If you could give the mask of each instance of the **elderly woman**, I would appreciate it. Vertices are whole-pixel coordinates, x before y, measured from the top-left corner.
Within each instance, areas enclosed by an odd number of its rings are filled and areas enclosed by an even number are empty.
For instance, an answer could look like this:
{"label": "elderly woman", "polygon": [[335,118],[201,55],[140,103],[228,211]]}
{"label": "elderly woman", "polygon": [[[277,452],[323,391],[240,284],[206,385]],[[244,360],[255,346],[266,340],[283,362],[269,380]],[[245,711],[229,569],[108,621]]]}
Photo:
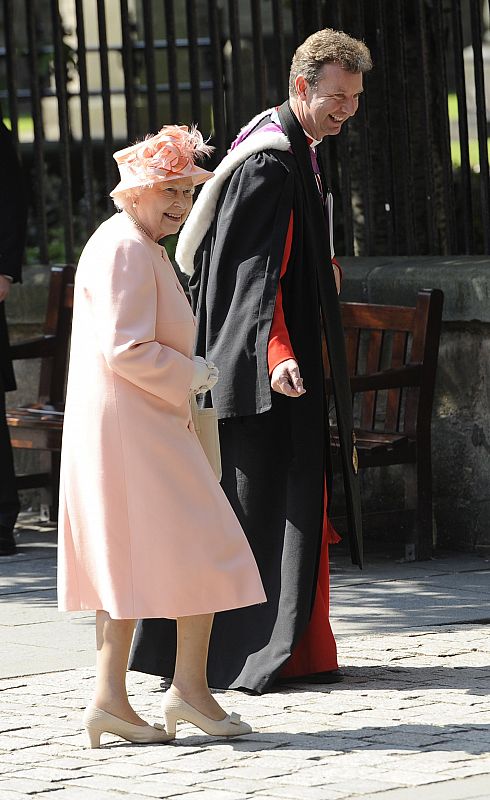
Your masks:
{"label": "elderly woman", "polygon": [[[70,611],[92,609],[96,611],[97,666],[94,698],[83,716],[91,747],[97,747],[104,731],[134,742],[164,742],[174,738],[177,720],[187,720],[211,735],[234,736],[252,731],[236,714],[227,715],[209,692],[206,677],[207,650],[214,612],[263,602],[265,598],[260,577],[250,548],[208,462],[191,424],[190,393],[212,387],[218,370],[204,359],[192,356],[195,332],[194,316],[164,248],[157,241],[177,232],[191,210],[194,187],[212,176],[194,162],[209,151],[197,130],[167,125],[156,135],[114,154],[122,179],[111,194],[120,211],[101,225],[89,240],[80,259],[76,279],[70,366],[64,426],[60,496],[58,593],[60,609]],[[130,706],[126,688],[126,668],[135,620],[142,617],[176,618],[178,642],[173,684],[164,697],[165,726],[146,724]]]}

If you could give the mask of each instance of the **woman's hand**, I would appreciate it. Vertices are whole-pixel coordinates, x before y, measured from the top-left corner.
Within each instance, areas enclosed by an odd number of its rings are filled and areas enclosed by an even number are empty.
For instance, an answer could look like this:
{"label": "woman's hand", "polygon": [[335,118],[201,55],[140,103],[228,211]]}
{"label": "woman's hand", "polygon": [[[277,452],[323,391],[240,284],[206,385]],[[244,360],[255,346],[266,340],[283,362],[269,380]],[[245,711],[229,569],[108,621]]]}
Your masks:
{"label": "woman's hand", "polygon": [[271,375],[271,388],[278,393],[291,397],[299,397],[305,393],[305,391],[297,362],[293,359],[287,359],[276,366]]}
{"label": "woman's hand", "polygon": [[203,393],[214,387],[218,381],[219,371],[213,362],[207,360],[200,356],[193,356],[194,368],[194,373],[192,379],[190,390],[195,394]]}

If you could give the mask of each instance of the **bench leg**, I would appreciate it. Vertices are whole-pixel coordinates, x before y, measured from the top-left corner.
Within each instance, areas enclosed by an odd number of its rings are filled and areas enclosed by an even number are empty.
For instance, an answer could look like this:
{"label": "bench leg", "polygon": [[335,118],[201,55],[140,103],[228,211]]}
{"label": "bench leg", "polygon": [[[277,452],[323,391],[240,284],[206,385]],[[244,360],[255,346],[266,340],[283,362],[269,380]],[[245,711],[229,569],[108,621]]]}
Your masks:
{"label": "bench leg", "polygon": [[55,522],[58,516],[59,488],[60,460],[60,453],[56,452],[43,452],[41,458],[44,473],[48,478],[46,485],[41,488],[40,509],[40,520],[43,522]]}
{"label": "bench leg", "polygon": [[414,521],[405,545],[405,557],[407,561],[419,561],[431,558],[433,549],[434,530],[432,500],[432,480],[430,451],[421,454],[417,464],[406,464],[405,493],[406,503],[410,509],[414,509]]}
{"label": "bench leg", "polygon": [[61,454],[58,452],[51,452],[51,500],[49,514],[50,521],[56,522],[58,517],[59,497],[60,471],[60,466]]}

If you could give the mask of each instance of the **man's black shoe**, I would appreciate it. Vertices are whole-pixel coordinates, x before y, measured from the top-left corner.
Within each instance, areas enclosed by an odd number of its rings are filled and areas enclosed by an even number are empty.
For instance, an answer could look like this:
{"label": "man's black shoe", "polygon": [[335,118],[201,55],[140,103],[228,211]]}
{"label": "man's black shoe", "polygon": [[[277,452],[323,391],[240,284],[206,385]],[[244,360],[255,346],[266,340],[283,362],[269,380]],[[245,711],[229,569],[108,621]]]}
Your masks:
{"label": "man's black shoe", "polygon": [[0,556],[6,556],[14,554],[17,550],[17,548],[14,537],[13,532],[9,529],[0,525]]}

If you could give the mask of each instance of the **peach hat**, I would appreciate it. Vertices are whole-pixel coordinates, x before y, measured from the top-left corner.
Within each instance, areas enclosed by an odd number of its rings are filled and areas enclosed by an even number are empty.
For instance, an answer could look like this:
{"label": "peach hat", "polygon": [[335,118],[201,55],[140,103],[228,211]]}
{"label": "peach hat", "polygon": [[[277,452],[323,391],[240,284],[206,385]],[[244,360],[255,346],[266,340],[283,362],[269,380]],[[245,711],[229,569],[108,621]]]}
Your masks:
{"label": "peach hat", "polygon": [[195,186],[211,178],[214,173],[199,167],[193,162],[210,154],[213,148],[205,144],[201,134],[194,126],[189,130],[188,126],[166,125],[156,134],[148,137],[144,140],[114,153],[114,158],[118,166],[121,180],[109,195],[113,196],[130,189],[160,182],[166,182],[180,178],[190,178]]}

